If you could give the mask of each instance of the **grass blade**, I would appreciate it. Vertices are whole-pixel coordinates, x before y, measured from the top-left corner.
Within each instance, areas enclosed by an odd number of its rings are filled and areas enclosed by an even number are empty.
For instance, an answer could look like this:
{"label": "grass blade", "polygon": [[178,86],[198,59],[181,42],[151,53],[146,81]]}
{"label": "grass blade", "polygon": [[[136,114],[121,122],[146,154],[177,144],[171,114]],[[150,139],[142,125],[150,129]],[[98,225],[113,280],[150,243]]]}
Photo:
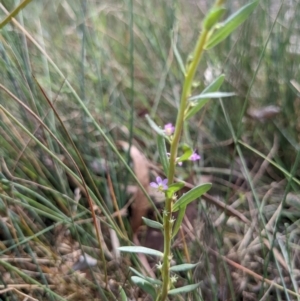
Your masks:
{"label": "grass blade", "polygon": [[258,4],[259,2],[260,1],[255,1],[246,5],[232,15],[213,33],[208,41],[205,46],[205,49],[210,49],[212,48],[224,40],[239,26],[245,21],[254,10]]}

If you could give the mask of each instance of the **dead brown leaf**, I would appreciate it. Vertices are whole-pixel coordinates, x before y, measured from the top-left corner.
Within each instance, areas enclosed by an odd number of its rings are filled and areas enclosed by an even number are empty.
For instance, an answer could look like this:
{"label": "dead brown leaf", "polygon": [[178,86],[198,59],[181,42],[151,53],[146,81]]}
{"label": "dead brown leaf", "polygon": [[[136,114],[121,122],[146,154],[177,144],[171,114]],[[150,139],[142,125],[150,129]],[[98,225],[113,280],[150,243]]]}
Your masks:
{"label": "dead brown leaf", "polygon": [[[132,160],[134,165],[133,169],[136,176],[146,191],[148,191],[150,181],[149,172],[149,164],[147,159],[139,149],[135,146],[131,144],[130,151],[130,156]],[[135,196],[135,200],[132,204],[131,211],[132,212],[130,220],[131,226],[134,234],[138,229],[142,224],[142,217],[147,215],[147,212],[150,207],[149,203],[147,198],[141,189],[138,186]],[[121,146],[127,152],[129,148],[129,143],[124,141],[118,141],[117,144]]]}
{"label": "dead brown leaf", "polygon": [[255,120],[257,120],[261,122],[265,122],[267,120],[272,119],[281,112],[281,111],[280,107],[273,105],[269,105],[271,106],[262,107],[258,109],[254,108],[252,108],[248,109],[247,113],[249,117]]}

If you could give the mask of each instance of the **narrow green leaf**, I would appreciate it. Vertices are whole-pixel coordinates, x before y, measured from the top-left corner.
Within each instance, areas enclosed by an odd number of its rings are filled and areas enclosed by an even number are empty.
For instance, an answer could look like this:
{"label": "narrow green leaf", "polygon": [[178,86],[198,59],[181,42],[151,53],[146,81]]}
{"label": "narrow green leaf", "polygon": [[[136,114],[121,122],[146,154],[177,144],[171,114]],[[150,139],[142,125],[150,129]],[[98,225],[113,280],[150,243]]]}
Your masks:
{"label": "narrow green leaf", "polygon": [[179,212],[177,217],[176,220],[173,230],[172,234],[172,238],[174,238],[177,234],[179,230],[183,220],[184,216],[185,216],[186,206],[183,206],[179,208]]}
{"label": "narrow green leaf", "polygon": [[187,285],[179,288],[173,289],[168,292],[169,295],[181,294],[182,293],[187,293],[191,291],[196,289],[201,283],[196,283],[198,284]]}
{"label": "narrow green leaf", "polygon": [[215,92],[220,88],[223,83],[225,78],[225,74],[222,74],[220,75],[204,89],[202,93],[204,94],[208,93]]}
{"label": "narrow green leaf", "polygon": [[178,158],[178,162],[182,162],[188,160],[193,153],[193,150],[190,148],[186,150],[183,155],[182,155]]}
{"label": "narrow green leaf", "polygon": [[205,46],[205,49],[209,49],[212,48],[221,42],[225,39],[239,26],[246,20],[256,7],[260,1],[256,0],[244,6],[239,10],[228,18],[224,23],[220,24],[220,27],[213,32]]}
{"label": "narrow green leaf", "polygon": [[212,184],[210,183],[204,183],[192,189],[186,193],[182,195],[178,201],[174,204],[173,209],[174,212],[178,210],[181,207],[186,206],[190,203],[195,200],[199,197],[205,193],[211,188]]}
{"label": "narrow green leaf", "polygon": [[185,183],[183,182],[177,182],[172,184],[168,187],[168,191],[171,191],[175,193],[176,192],[183,188],[185,185]]}
{"label": "narrow green leaf", "polygon": [[165,140],[163,136],[162,135],[158,135],[157,138],[157,142],[158,150],[160,158],[161,163],[163,167],[166,176],[168,174],[169,168],[169,159],[167,155],[167,152]]}
{"label": "narrow green leaf", "polygon": [[164,137],[168,139],[168,138],[167,134],[166,136],[164,130],[155,123],[147,113],[145,116],[145,117],[147,120],[150,126],[155,132]]}
{"label": "narrow green leaf", "polygon": [[187,264],[182,264],[174,266],[173,266],[169,269],[174,272],[178,272],[183,271],[190,270],[196,267],[199,263],[193,264],[185,263]]}
{"label": "narrow green leaf", "polygon": [[120,300],[123,301],[128,301],[128,299],[124,290],[120,285],[119,287],[119,292]]}
{"label": "narrow green leaf", "polygon": [[118,248],[120,251],[132,253],[142,253],[155,256],[162,257],[163,257],[163,253],[159,251],[149,248],[138,246],[123,246]]}
{"label": "narrow green leaf", "polygon": [[213,92],[209,93],[202,93],[198,95],[194,96],[190,98],[189,97],[189,101],[195,101],[199,99],[203,99],[210,98],[208,99],[215,98],[222,98],[229,97],[237,95],[236,94],[232,92]]}
{"label": "narrow green leaf", "polygon": [[163,229],[163,225],[160,223],[156,221],[154,221],[150,219],[148,219],[144,217],[142,217],[143,220],[146,225],[152,228],[158,229],[161,230]]}
{"label": "narrow green leaf", "polygon": [[185,120],[187,120],[197,113],[201,108],[205,106],[205,104],[210,100],[208,97],[207,99],[203,99],[199,100],[195,106],[194,105],[192,106],[191,107],[186,115]]}
{"label": "narrow green leaf", "polygon": [[144,279],[150,283],[156,285],[161,285],[162,283],[162,281],[145,276],[133,268],[131,267],[128,268],[137,276]]}
{"label": "narrow green leaf", "polygon": [[142,290],[151,295],[151,296],[155,301],[156,297],[156,292],[154,288],[149,282],[142,278],[137,276],[132,276],[131,279],[133,282],[135,284],[142,289]]}
{"label": "narrow green leaf", "polygon": [[203,28],[204,28],[209,31],[218,21],[226,10],[224,7],[213,7],[208,13],[203,22]]}
{"label": "narrow green leaf", "polygon": [[[218,77],[207,87],[203,90],[202,94],[205,94],[214,92],[218,91],[224,81],[225,75],[223,74]],[[197,113],[209,100],[209,98],[205,99],[200,99],[202,100],[196,103],[198,104],[190,108],[185,117],[185,120],[187,120]]]}
{"label": "narrow green leaf", "polygon": [[180,145],[180,149],[181,148],[183,152],[187,152],[185,151],[192,149],[188,144],[184,143]]}
{"label": "narrow green leaf", "polygon": [[173,195],[175,193],[184,187],[186,185],[182,182],[176,182],[178,183],[174,183],[169,186],[166,192],[167,193],[167,197],[171,198]]}

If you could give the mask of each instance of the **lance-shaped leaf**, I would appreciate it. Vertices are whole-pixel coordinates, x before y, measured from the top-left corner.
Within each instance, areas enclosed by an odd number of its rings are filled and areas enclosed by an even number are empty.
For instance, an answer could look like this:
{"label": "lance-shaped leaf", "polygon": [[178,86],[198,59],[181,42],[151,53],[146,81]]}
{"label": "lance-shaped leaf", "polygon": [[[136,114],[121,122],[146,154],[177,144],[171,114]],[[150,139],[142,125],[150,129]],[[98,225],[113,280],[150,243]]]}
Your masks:
{"label": "lance-shaped leaf", "polygon": [[191,291],[196,289],[201,283],[195,283],[197,284],[188,285],[178,288],[170,290],[168,293],[169,295],[173,295],[178,294],[187,293]]}
{"label": "lance-shaped leaf", "polygon": [[174,272],[178,272],[190,270],[196,267],[199,263],[194,264],[186,263],[184,264],[182,264],[170,267],[170,271]]}
{"label": "lance-shaped leaf", "polygon": [[[226,75],[223,74],[218,77],[207,87],[203,90],[202,94],[212,93],[218,91],[222,84]],[[185,120],[187,120],[197,113],[209,100],[209,98],[204,98],[206,99],[200,99],[197,103],[197,104],[191,107],[190,108],[186,114],[185,116]]]}
{"label": "lance-shaped leaf", "polygon": [[183,155],[180,156],[177,161],[180,162],[182,162],[188,160],[193,153],[193,150],[189,147],[190,148],[186,148],[183,154]]}
{"label": "lance-shaped leaf", "polygon": [[162,135],[158,135],[157,138],[157,142],[158,150],[160,158],[161,163],[163,167],[164,171],[166,175],[168,174],[169,166],[169,159],[167,155],[167,151],[166,146],[165,139]]}
{"label": "lance-shaped leaf", "polygon": [[203,22],[203,28],[207,30],[210,30],[218,21],[225,11],[226,9],[223,7],[213,7],[208,13]]}
{"label": "lance-shaped leaf", "polygon": [[195,104],[191,104],[194,106],[198,104],[197,103],[196,101],[200,99],[204,99],[209,98],[207,99],[214,98],[219,98],[230,97],[236,95],[235,93],[231,92],[213,92],[209,93],[202,93],[198,95],[194,96],[190,98],[189,97],[189,101],[191,101]]}
{"label": "lance-shaped leaf", "polygon": [[131,279],[133,282],[134,283],[144,291],[149,294],[150,294],[154,301],[156,298],[156,292],[154,288],[149,282],[142,278],[137,276],[132,276]]}
{"label": "lance-shaped leaf", "polygon": [[192,189],[186,193],[181,196],[175,204],[174,203],[173,210],[174,212],[178,210],[179,208],[187,206],[190,203],[205,193],[211,188],[212,184],[210,183],[205,183],[203,184],[198,186]]}
{"label": "lance-shaped leaf", "polygon": [[120,300],[123,301],[128,301],[128,299],[124,290],[122,287],[122,286],[119,285],[119,292]]}
{"label": "lance-shaped leaf", "polygon": [[174,238],[178,232],[182,223],[184,216],[185,216],[186,206],[183,206],[179,208],[179,212],[177,217],[176,220],[173,230],[172,234],[172,238]]}
{"label": "lance-shaped leaf", "polygon": [[148,114],[146,115],[145,116],[145,117],[147,120],[151,128],[157,133],[162,136],[163,136],[168,139],[168,138],[163,129],[156,124],[151,118]]}
{"label": "lance-shaped leaf", "polygon": [[204,49],[208,49],[212,48],[221,42],[225,39],[239,26],[246,20],[256,7],[258,5],[259,1],[258,0],[250,3],[242,7],[242,8],[232,15],[214,31],[207,42]]}
{"label": "lance-shaped leaf", "polygon": [[158,229],[161,230],[163,229],[163,225],[160,223],[156,221],[142,217],[143,220],[146,225],[152,228]]}
{"label": "lance-shaped leaf", "polygon": [[163,253],[154,249],[138,246],[122,246],[124,247],[119,247],[118,249],[123,252],[134,253],[141,253],[145,254],[150,255],[161,257],[163,257]]}
{"label": "lance-shaped leaf", "polygon": [[133,268],[131,267],[128,268],[137,276],[143,279],[144,279],[150,283],[155,285],[159,285],[159,286],[163,283],[160,280],[151,278],[147,276],[145,276]]}

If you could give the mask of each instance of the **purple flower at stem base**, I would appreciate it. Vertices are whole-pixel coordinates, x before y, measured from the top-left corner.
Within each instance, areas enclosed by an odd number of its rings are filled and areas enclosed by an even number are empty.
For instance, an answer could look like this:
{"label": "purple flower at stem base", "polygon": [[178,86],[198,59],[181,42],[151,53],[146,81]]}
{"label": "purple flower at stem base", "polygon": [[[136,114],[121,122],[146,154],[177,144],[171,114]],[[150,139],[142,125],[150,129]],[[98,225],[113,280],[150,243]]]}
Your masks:
{"label": "purple flower at stem base", "polygon": [[168,184],[168,179],[166,179],[162,180],[161,177],[156,177],[156,182],[151,182],[150,185],[152,187],[157,188],[158,191],[162,192],[168,189],[167,182]]}

